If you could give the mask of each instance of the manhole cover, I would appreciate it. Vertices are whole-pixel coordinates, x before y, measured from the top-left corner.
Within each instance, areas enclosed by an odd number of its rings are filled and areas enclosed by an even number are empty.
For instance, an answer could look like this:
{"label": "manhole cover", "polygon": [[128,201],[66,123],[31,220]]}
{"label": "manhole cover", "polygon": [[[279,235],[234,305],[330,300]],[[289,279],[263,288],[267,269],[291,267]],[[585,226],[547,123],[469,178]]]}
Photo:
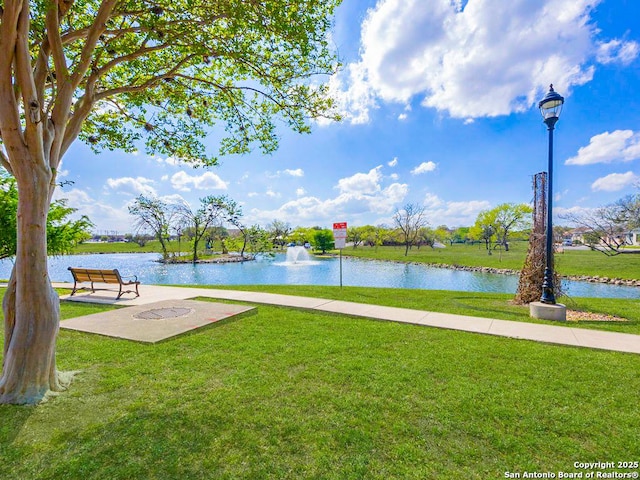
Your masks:
{"label": "manhole cover", "polygon": [[137,314],[133,315],[134,318],[141,319],[153,320],[158,319],[165,319],[181,317],[189,314],[193,312],[194,310],[190,308],[182,307],[172,307],[168,308],[161,308],[148,310]]}

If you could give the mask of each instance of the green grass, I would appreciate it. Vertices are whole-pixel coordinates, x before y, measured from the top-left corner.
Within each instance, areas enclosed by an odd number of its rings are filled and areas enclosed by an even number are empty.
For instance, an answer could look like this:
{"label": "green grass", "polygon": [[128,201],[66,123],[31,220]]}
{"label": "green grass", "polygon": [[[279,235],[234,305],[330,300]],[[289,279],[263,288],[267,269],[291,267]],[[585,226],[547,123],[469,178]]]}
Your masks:
{"label": "green grass", "polygon": [[[487,267],[520,270],[523,266],[528,244],[527,242],[513,242],[509,252],[494,250],[490,256],[483,245],[474,245],[456,244],[442,248],[432,249],[428,247],[410,249],[408,256],[404,257],[404,247],[380,247],[376,249],[371,247],[345,248],[342,255],[390,261],[429,263],[479,267]],[[628,279],[640,279],[640,255],[629,254],[610,257],[598,252],[583,250],[575,250],[567,249],[562,253],[555,254],[556,269],[560,274],[566,276],[581,275]]]}
{"label": "green grass", "polygon": [[[146,243],[144,247],[140,247],[136,242],[116,242],[110,243],[106,242],[92,243],[94,242],[78,244],[73,250],[73,254],[115,253],[161,253],[160,243],[156,240],[151,240]],[[192,249],[191,243],[184,239],[179,245],[177,241],[168,242],[168,252],[178,252],[179,248],[184,254],[191,253]],[[216,242],[213,247],[214,250],[221,250],[220,242]],[[200,251],[204,251],[205,242],[200,242]]]}
{"label": "green grass", "polygon": [[[504,471],[570,471],[575,461],[619,461],[639,458],[637,396],[640,386],[640,356],[568,347],[261,305],[256,315],[220,322],[210,328],[153,346],[64,330],[60,330],[57,361],[62,370],[82,370],[68,392],[36,408],[0,406],[0,479],[300,479],[347,479],[504,478]],[[399,298],[400,290],[383,297],[374,289],[352,289],[344,298],[404,302],[411,306],[420,299]],[[62,302],[63,317],[104,308]],[[281,287],[303,294],[306,287]],[[337,292],[313,290],[327,297]]]}
{"label": "green grass", "polygon": [[[558,322],[530,318],[528,305],[516,305],[512,303],[514,294],[432,290],[379,288],[363,287],[332,287],[322,286],[254,285],[216,286],[210,288],[267,292],[329,299],[406,308],[471,316],[553,325],[557,326]],[[569,322],[562,325],[584,328],[635,334],[640,334],[640,300],[609,298],[563,298],[559,299],[570,309],[581,311],[614,315],[629,320],[625,322],[609,322],[591,321]],[[206,285],[198,288],[208,288]]]}
{"label": "green grass", "polygon": [[[118,242],[108,243],[104,242],[96,243],[83,243],[76,246],[73,250],[73,254],[113,253],[161,253],[159,242],[155,241],[148,241],[144,247],[141,247],[137,244],[133,242]],[[187,246],[186,245],[182,245],[183,249]],[[177,249],[177,242],[176,244],[176,251]]]}

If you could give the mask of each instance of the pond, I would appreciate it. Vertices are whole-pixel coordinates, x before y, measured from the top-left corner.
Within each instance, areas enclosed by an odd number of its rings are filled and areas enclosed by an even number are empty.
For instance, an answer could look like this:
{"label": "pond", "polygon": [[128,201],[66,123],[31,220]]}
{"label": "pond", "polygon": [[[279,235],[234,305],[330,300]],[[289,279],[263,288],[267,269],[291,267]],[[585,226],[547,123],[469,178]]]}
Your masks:
{"label": "pond", "polygon": [[[136,275],[143,284],[236,285],[244,284],[273,284],[298,285],[340,285],[340,263],[338,257],[296,262],[288,261],[284,254],[278,254],[272,259],[264,259],[239,263],[215,264],[177,264],[167,265],[158,262],[159,254],[95,254],[52,257],[48,260],[51,280],[72,282],[71,274],[66,270],[69,266],[91,268],[118,268],[122,275]],[[441,269],[422,265],[375,261],[343,257],[343,285],[350,286],[453,290],[464,291],[515,293],[517,286],[517,276]],[[571,281],[563,281],[563,288],[572,297],[639,298],[640,290],[636,287],[629,287]],[[12,266],[11,260],[0,260],[0,278],[5,279],[9,278]]]}

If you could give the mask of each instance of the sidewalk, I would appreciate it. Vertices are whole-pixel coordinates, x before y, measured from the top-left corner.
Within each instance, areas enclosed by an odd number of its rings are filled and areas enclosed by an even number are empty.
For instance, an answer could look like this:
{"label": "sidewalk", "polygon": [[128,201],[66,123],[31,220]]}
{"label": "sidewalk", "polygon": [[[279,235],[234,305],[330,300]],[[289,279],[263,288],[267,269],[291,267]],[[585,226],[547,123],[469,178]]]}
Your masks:
{"label": "sidewalk", "polygon": [[[181,300],[203,297],[282,306],[334,313],[441,328],[558,344],[640,354],[640,335],[601,331],[577,328],[561,325],[555,326],[433,312],[410,309],[356,303],[325,299],[257,292],[148,285],[140,285],[140,297],[130,299],[128,294],[116,301],[113,291],[99,291],[95,293],[79,293],[72,297],[64,296],[60,298],[73,301],[94,303],[111,304],[122,306],[139,306],[167,300]],[[55,287],[69,288],[70,284],[54,284]]]}

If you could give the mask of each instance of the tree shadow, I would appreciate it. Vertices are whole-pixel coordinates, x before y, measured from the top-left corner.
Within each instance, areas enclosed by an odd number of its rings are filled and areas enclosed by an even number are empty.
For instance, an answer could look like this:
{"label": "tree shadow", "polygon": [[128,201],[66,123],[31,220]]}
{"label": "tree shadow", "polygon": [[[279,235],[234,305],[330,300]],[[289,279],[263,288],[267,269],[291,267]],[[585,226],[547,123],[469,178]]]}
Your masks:
{"label": "tree shadow", "polygon": [[0,405],[0,417],[2,420],[0,423],[0,446],[0,452],[4,446],[11,445],[22,430],[25,424],[32,415],[34,414],[36,406],[6,405]]}

